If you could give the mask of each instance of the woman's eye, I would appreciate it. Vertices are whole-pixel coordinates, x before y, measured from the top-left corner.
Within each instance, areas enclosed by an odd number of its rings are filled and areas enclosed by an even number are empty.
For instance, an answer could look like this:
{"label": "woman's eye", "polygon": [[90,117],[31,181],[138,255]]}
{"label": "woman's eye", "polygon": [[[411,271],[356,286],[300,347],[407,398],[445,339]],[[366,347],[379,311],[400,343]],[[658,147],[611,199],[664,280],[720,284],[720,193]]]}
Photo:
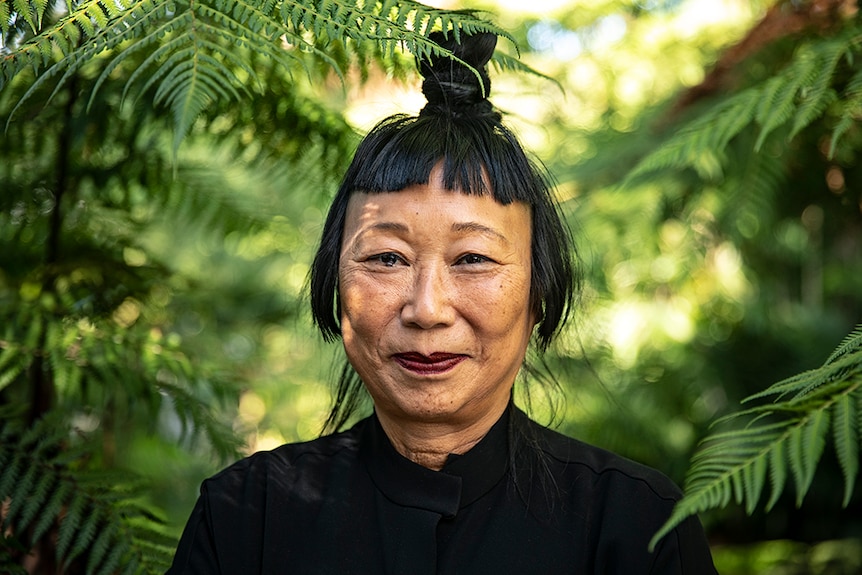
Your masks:
{"label": "woman's eye", "polygon": [[372,257],[371,260],[376,260],[388,267],[393,267],[403,260],[397,255],[393,253],[384,253]]}
{"label": "woman's eye", "polygon": [[484,256],[477,254],[467,254],[458,259],[457,264],[478,264],[488,262],[492,260]]}

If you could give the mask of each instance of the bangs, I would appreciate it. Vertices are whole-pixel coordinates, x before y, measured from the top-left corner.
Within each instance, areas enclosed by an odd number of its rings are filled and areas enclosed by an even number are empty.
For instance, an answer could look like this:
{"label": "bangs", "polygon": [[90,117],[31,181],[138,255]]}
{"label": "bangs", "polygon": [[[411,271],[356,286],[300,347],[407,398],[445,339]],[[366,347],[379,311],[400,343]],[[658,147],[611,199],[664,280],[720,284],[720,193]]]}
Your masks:
{"label": "bangs", "polygon": [[432,169],[442,162],[442,180],[446,189],[468,194],[481,195],[490,194],[495,200],[504,205],[516,201],[534,204],[535,185],[534,174],[529,161],[516,143],[512,134],[499,126],[493,127],[486,121],[436,116],[422,116],[414,117],[398,115],[381,122],[370,132],[357,150],[344,182],[348,186],[347,193],[357,192],[374,193],[399,191],[414,185],[428,184]]}

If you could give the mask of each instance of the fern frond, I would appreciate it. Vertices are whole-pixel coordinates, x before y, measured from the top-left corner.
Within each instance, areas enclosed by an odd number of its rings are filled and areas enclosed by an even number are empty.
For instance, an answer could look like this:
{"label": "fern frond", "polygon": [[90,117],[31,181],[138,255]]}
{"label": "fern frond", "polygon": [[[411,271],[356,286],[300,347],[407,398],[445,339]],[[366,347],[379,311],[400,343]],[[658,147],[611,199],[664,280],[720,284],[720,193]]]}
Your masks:
{"label": "fern frond", "polygon": [[182,424],[182,439],[191,439],[203,436],[208,440],[216,453],[223,458],[235,454],[239,446],[238,440],[232,430],[214,417],[210,406],[201,401],[193,392],[179,385],[166,382],[160,382],[159,389],[171,399],[172,405]]}
{"label": "fern frond", "polygon": [[[31,365],[36,344],[44,329],[43,322],[37,321],[26,321],[20,325],[27,325],[27,331],[20,335],[16,334],[13,328],[8,328],[0,343],[0,391],[13,382]],[[26,312],[23,312],[18,319],[26,319]]]}
{"label": "fern frond", "polygon": [[734,155],[728,157],[728,163],[733,165],[734,169],[727,172],[726,178],[721,187],[727,197],[719,216],[720,220],[719,225],[733,233],[743,233],[739,222],[754,221],[761,222],[773,220],[776,216],[776,205],[781,205],[777,198],[786,184],[787,174],[783,159],[771,154],[753,154],[746,150],[744,146],[729,146],[727,152]]}
{"label": "fern frond", "polygon": [[64,507],[69,499],[73,488],[73,484],[66,482],[61,482],[54,491],[51,497],[40,511],[40,514],[35,523],[31,538],[32,541],[38,541],[49,530],[56,520],[64,511]]}
{"label": "fern frond", "polygon": [[845,40],[840,38],[826,43],[823,49],[813,58],[809,52],[802,58],[805,63],[812,62],[809,72],[813,75],[800,84],[801,88],[799,92],[799,106],[795,113],[794,122],[788,138],[793,138],[816,118],[820,117],[829,105],[838,99],[837,92],[830,86],[837,67],[846,53],[847,49]]}
{"label": "fern frond", "polygon": [[[719,420],[723,425],[742,420],[746,423],[728,431],[715,432],[706,438],[692,458],[684,487],[684,496],[676,505],[671,516],[651,540],[652,547],[688,516],[729,504],[732,498],[752,514],[760,499],[768,472],[772,493],[765,507],[771,508],[785,489],[789,471],[796,489],[796,504],[801,505],[810,487],[828,439],[832,437],[845,480],[844,505],[848,504],[858,475],[860,410],[862,399],[862,348],[858,347],[859,327],[831,355],[822,367],[808,372],[772,386],[770,392],[757,394],[748,399],[779,395],[774,402],[746,409]],[[796,393],[787,399],[788,393]]]}
{"label": "fern frond", "polygon": [[516,57],[499,51],[495,51],[490,63],[496,70],[506,72],[514,72],[526,74],[534,76],[543,80],[549,81],[555,84],[559,90],[563,91],[563,87],[559,81],[538,71],[527,65]]}
{"label": "fern frond", "polygon": [[298,68],[311,75],[308,56],[325,64],[342,78],[348,60],[335,57],[337,44],[347,58],[352,56],[364,63],[368,46],[374,46],[381,59],[393,58],[397,50],[405,50],[416,56],[451,55],[426,37],[434,29],[448,30],[457,35],[463,32],[490,31],[514,41],[510,35],[482,18],[480,12],[469,10],[441,10],[413,1],[355,2],[298,0],[278,2],[271,0],[217,0],[210,2],[151,0],[87,0],[74,4],[68,14],[52,25],[43,25],[32,2],[17,0],[13,7],[22,18],[29,18],[38,34],[21,44],[1,63],[0,90],[26,70],[34,70],[35,78],[9,114],[10,122],[22,105],[47,87],[54,86],[49,102],[72,77],[84,73],[89,65],[98,71],[90,99],[90,105],[101,86],[119,72],[126,74],[124,96],[144,78],[149,79],[137,88],[139,95],[155,88],[154,104],[167,106],[174,116],[175,146],[184,136],[202,111],[214,103],[241,100],[250,82],[260,85],[250,62],[259,56],[279,64],[288,74]]}
{"label": "fern frond", "polygon": [[0,566],[4,554],[16,545],[25,552],[56,528],[56,551],[58,563],[67,567],[77,557],[84,558],[87,573],[111,573],[130,564],[151,566],[148,572],[163,572],[172,557],[173,548],[166,544],[167,536],[159,513],[138,502],[142,488],[141,483],[129,474],[86,470],[86,461],[92,454],[91,449],[72,449],[80,456],[69,461],[70,430],[53,413],[27,429],[21,429],[17,419],[10,418],[0,429],[3,441],[0,445],[0,461],[15,461],[14,465],[0,466],[0,500],[8,503],[1,524],[4,536],[0,541]]}
{"label": "fern frond", "polygon": [[0,2],[0,32],[5,38],[11,29],[11,11],[7,2]]}
{"label": "fern frond", "polygon": [[[49,3],[45,0],[12,0],[13,9],[17,15],[27,23],[34,34],[38,33],[46,9]],[[7,13],[7,18],[0,24],[3,34],[7,34],[10,28],[10,20]],[[8,6],[6,10],[8,14]]]}
{"label": "fern frond", "polygon": [[62,562],[65,558],[66,552],[69,548],[80,524],[83,521],[86,514],[86,507],[87,501],[85,496],[78,490],[71,492],[71,498],[67,505],[64,509],[65,513],[59,523],[58,536],[56,550],[57,558]]}
{"label": "fern frond", "polygon": [[[829,105],[837,99],[837,92],[833,85],[840,83],[839,65],[859,51],[862,38],[859,28],[851,25],[845,32],[834,38],[817,37],[801,47],[786,68],[764,82],[724,99],[681,129],[655,151],[643,159],[629,174],[624,185],[634,178],[657,170],[694,168],[702,178],[714,178],[721,170],[702,162],[720,157],[726,147],[735,136],[754,123],[760,125],[759,134],[753,146],[754,151],[760,150],[767,138],[779,128],[790,123],[789,134],[795,135],[824,113]],[[845,89],[841,96],[843,114],[833,133],[833,153],[835,143],[862,114],[862,100],[857,87],[853,89]]]}
{"label": "fern frond", "polygon": [[788,439],[788,448],[790,468],[795,480],[796,490],[796,505],[800,506],[812,482],[819,461],[825,447],[826,435],[830,423],[828,410],[820,408],[811,412],[802,425],[794,426],[791,430]]}
{"label": "fern frond", "polygon": [[701,168],[704,158],[714,158],[717,151],[723,150],[731,140],[753,120],[760,101],[760,93],[750,88],[722,102],[690,124],[682,128],[678,133],[639,163],[626,177],[625,186],[632,180],[651,172],[670,168],[679,169],[693,168],[710,178],[716,173],[704,173]]}
{"label": "fern frond", "polygon": [[775,129],[793,119],[793,124],[789,137],[791,138],[823,113],[826,108],[837,96],[830,84],[835,74],[837,66],[850,50],[855,48],[859,40],[855,31],[811,45],[803,45],[798,51],[788,68],[780,75],[772,78],[762,88],[762,101],[756,119],[761,125],[761,130],[754,147],[755,151],[759,151],[767,136]]}
{"label": "fern frond", "polygon": [[769,450],[768,459],[771,493],[770,497],[765,506],[766,511],[772,509],[777,502],[784,490],[787,478],[787,457],[783,444],[775,442]]}
{"label": "fern frond", "polygon": [[759,392],[744,399],[743,404],[776,395],[776,400],[780,400],[792,393],[797,400],[813,392],[819,387],[826,384],[848,378],[862,372],[862,327],[857,326],[829,356],[821,367],[805,371],[780,381]]}
{"label": "fern frond", "polygon": [[97,566],[102,565],[102,572],[110,572],[115,566],[108,565],[105,561],[108,552],[117,536],[116,525],[112,525],[106,528],[102,529],[93,542],[87,559],[86,568],[86,573],[93,573],[97,572]]}
{"label": "fern frond", "polygon": [[845,488],[844,492],[843,505],[847,506],[852,495],[859,468],[859,417],[858,402],[848,395],[838,397],[833,410],[833,438],[835,442],[835,449],[843,475]]}
{"label": "fern frond", "polygon": [[842,342],[827,359],[825,364],[830,364],[834,362],[845,355],[862,351],[862,325],[855,328]]}
{"label": "fern frond", "polygon": [[805,61],[809,65],[800,77],[793,77],[791,81],[787,81],[783,76],[776,76],[767,81],[760,90],[760,96],[754,119],[761,126],[759,135],[754,145],[754,150],[759,151],[768,135],[791,118],[795,108],[795,98],[801,84],[809,78],[812,68],[809,61]]}

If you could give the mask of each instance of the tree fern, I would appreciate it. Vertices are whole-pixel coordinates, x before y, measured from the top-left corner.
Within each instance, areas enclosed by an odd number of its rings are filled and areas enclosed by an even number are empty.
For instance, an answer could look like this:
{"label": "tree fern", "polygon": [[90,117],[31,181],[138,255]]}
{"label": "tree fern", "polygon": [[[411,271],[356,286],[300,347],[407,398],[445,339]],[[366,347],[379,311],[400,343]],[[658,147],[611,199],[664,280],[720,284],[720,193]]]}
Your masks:
{"label": "tree fern", "polygon": [[[363,45],[376,45],[385,57],[392,57],[400,47],[418,56],[446,52],[426,37],[432,29],[452,30],[453,34],[485,30],[508,36],[472,10],[449,11],[432,8],[411,0],[371,2],[263,0],[215,0],[207,2],[152,0],[89,0],[73,4],[71,11],[54,24],[41,26],[48,4],[16,2],[13,6],[31,26],[33,34],[21,43],[5,47],[9,55],[3,60],[0,89],[29,69],[37,75],[18,103],[18,107],[51,83],[55,93],[74,76],[94,67],[96,78],[91,101],[98,89],[124,65],[132,65],[126,84],[126,93],[136,86],[139,94],[155,89],[154,101],[171,109],[174,121],[176,147],[202,110],[213,103],[241,100],[249,85],[263,86],[248,61],[253,55],[269,59],[285,69],[311,71],[308,56],[325,62],[340,76],[347,62],[335,60],[329,43],[339,44],[348,54],[363,54]],[[3,34],[8,38],[10,18],[3,18]],[[144,60],[132,62],[132,55],[146,53]]]}
{"label": "tree fern", "polygon": [[831,434],[845,481],[843,504],[848,505],[858,476],[859,460],[859,415],[862,402],[862,326],[859,326],[835,351],[821,367],[777,383],[745,400],[751,402],[770,397],[776,398],[770,403],[749,408],[720,420],[717,425],[733,425],[733,429],[714,433],[706,438],[692,458],[684,489],[685,494],[675,508],[671,517],[652,539],[652,546],[687,517],[711,509],[725,506],[732,501],[744,505],[748,513],[752,513],[759,504],[768,473],[771,485],[771,495],[766,505],[767,510],[772,508],[786,487],[788,474],[792,477],[796,490],[796,504],[801,505],[814,477],[816,469]]}
{"label": "tree fern", "polygon": [[746,128],[757,128],[758,135],[753,147],[755,151],[760,150],[767,138],[781,127],[788,126],[788,137],[793,137],[826,112],[831,104],[840,102],[841,115],[833,130],[833,154],[835,143],[858,117],[862,104],[858,78],[845,85],[845,71],[855,72],[862,39],[862,30],[854,24],[835,37],[815,37],[799,47],[795,56],[783,71],[760,84],[749,88],[720,101],[681,129],[654,152],[642,160],[627,176],[627,182],[652,172],[667,169],[695,169],[704,179],[713,179],[721,175],[721,169],[705,169],[704,159],[721,158],[721,153],[736,136]]}
{"label": "tree fern", "polygon": [[[51,415],[25,431],[13,423],[14,416],[0,428],[0,499],[7,503],[0,517],[5,539],[0,554],[0,562],[16,553],[11,541],[17,541],[18,552],[28,552],[44,537],[57,537],[56,561],[63,571],[75,563],[80,563],[82,570],[92,574],[162,572],[169,565],[173,551],[173,540],[168,535],[158,514],[141,499],[142,487],[140,480],[128,474],[92,470],[88,463],[92,450],[85,437]],[[4,419],[10,415],[6,409]]]}

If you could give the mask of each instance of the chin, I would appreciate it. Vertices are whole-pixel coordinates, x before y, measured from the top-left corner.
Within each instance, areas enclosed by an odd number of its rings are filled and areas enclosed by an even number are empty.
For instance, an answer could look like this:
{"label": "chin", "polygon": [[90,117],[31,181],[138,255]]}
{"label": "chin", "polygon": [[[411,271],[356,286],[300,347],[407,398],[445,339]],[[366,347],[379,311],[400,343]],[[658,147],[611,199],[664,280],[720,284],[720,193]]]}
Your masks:
{"label": "chin", "polygon": [[403,421],[419,423],[455,424],[469,424],[478,421],[495,407],[489,402],[480,406],[464,398],[453,399],[447,398],[434,398],[436,399],[413,402],[399,402],[394,408],[386,410],[390,415]]}

